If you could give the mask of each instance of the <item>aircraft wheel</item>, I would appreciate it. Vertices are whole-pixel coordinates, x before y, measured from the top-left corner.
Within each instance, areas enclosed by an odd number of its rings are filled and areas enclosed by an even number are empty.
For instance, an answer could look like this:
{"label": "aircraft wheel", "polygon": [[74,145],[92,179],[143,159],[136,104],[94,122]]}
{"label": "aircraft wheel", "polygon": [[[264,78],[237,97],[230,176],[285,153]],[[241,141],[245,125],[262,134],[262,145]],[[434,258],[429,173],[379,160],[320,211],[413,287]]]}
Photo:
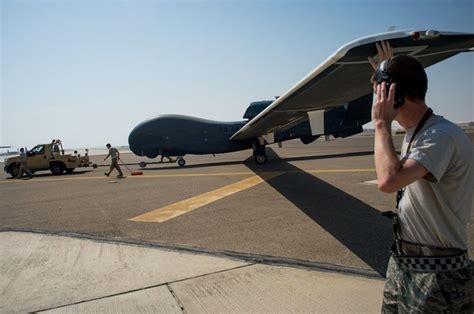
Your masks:
{"label": "aircraft wheel", "polygon": [[139,164],[139,165],[141,168],[145,168],[147,164],[145,163],[147,162],[141,161]]}
{"label": "aircraft wheel", "polygon": [[264,164],[267,160],[267,159],[266,155],[255,155],[255,162],[258,164]]}
{"label": "aircraft wheel", "polygon": [[183,158],[179,158],[178,161],[178,165],[182,167],[184,166],[186,162],[185,161]]}

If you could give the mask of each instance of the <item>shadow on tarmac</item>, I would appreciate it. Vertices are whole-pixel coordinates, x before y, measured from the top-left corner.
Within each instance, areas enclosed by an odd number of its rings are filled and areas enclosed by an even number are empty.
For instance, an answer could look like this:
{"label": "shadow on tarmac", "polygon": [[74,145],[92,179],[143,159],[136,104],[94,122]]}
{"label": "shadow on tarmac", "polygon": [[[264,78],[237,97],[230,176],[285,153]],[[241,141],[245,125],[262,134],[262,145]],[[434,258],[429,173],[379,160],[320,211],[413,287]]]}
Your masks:
{"label": "shadow on tarmac", "polygon": [[[64,173],[60,175],[54,175],[51,173],[35,173],[33,177],[33,178],[50,177],[58,178],[66,176],[72,176],[79,175],[91,172],[94,170],[86,170],[84,171],[75,171],[71,173]],[[11,176],[5,179],[9,180],[16,180],[18,179],[13,177],[12,178]],[[28,177],[24,174],[22,178],[25,179]]]}
{"label": "shadow on tarmac", "polygon": [[274,171],[290,172],[265,181],[296,206],[315,222],[328,232],[341,243],[382,276],[385,277],[392,237],[391,231],[392,229],[390,220],[381,216],[380,211],[324,181],[313,176],[279,158],[273,150],[267,148],[267,153],[270,163],[258,166],[250,158],[246,162],[246,166],[264,179],[265,172]]}
{"label": "shadow on tarmac", "polygon": [[294,161],[315,160],[324,159],[337,158],[354,157],[361,156],[372,155],[375,153],[372,151],[365,151],[363,152],[357,152],[345,153],[335,154],[319,155],[309,156],[299,157],[281,158],[281,160],[288,161]]}
{"label": "shadow on tarmac", "polygon": [[[311,156],[294,157],[284,158],[280,158],[271,148],[267,148],[267,154],[271,150],[277,158],[287,162],[294,161],[317,160],[322,159],[341,158],[362,156],[373,155],[373,151],[356,152],[336,154],[317,155]],[[243,164],[243,163],[247,164],[247,160],[254,162],[252,157],[251,157],[245,161],[235,161],[210,163],[206,163],[187,165],[183,168],[201,168],[208,167],[223,166]],[[178,166],[173,166],[169,167],[151,167],[141,168],[139,169],[145,171],[158,170],[172,170],[181,169],[184,167]],[[170,163],[163,162],[164,166],[165,165]],[[267,157],[271,158],[274,156],[269,156]]]}
{"label": "shadow on tarmac", "polygon": [[[143,171],[160,170],[171,170],[193,168],[200,168],[209,167],[222,166],[233,165],[242,164],[245,162],[241,161],[230,161],[228,162],[205,163],[199,164],[186,165],[183,167],[179,166],[163,167],[151,167],[141,168],[139,169]],[[165,162],[164,162],[163,164],[170,164]]]}

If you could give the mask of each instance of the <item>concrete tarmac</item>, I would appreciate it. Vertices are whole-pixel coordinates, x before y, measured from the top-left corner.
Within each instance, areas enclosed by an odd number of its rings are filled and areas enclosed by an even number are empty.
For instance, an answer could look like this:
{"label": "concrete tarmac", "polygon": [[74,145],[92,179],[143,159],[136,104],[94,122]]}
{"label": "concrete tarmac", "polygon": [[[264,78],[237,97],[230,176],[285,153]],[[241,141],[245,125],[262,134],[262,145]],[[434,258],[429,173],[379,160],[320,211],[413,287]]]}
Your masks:
{"label": "concrete tarmac", "polygon": [[[297,141],[284,142],[282,149],[274,145],[267,149],[268,163],[257,167],[247,151],[213,156],[185,156],[187,163],[183,169],[174,163],[152,164],[141,170],[145,174],[119,180],[102,175],[108,168],[77,170],[71,175],[53,176],[46,172],[40,172],[31,180],[8,179],[6,174],[0,178],[0,231],[37,231],[41,233],[135,245],[229,258],[271,267],[302,267],[306,269],[329,271],[339,275],[363,276],[367,279],[384,278],[391,240],[391,221],[381,216],[380,212],[393,209],[395,196],[379,192],[373,182],[376,178],[373,161],[373,136],[360,135],[344,139],[326,142],[319,140],[306,146]],[[129,154],[122,154],[122,159],[134,170],[139,170],[138,162],[145,159]],[[152,219],[171,213],[173,217],[159,223]],[[473,257],[473,225],[471,215],[470,252]],[[94,163],[103,164],[103,156],[91,156]],[[395,139],[397,148],[403,137],[396,135]],[[378,289],[377,300],[382,300]],[[149,217],[141,220],[136,217]]]}
{"label": "concrete tarmac", "polygon": [[2,274],[0,284],[1,295],[0,312],[93,313],[132,313],[153,312],[180,313],[184,312],[195,313],[208,312],[212,313],[277,312],[376,313],[380,310],[383,280],[314,271],[306,269],[267,265],[258,263],[203,254],[116,243],[82,238],[75,238],[34,233],[0,232]]}

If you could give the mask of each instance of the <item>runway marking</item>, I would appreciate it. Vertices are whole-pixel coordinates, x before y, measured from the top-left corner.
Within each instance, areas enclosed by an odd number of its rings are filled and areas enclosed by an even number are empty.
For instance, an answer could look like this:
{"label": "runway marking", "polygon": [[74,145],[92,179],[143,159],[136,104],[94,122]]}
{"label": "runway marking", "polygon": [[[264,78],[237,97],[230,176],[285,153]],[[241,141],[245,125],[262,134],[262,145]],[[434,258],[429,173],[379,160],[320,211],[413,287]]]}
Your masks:
{"label": "runway marking", "polygon": [[203,194],[181,201],[175,203],[152,211],[129,219],[130,221],[149,222],[163,222],[187,213],[201,207],[231,195],[255,186],[267,180],[283,174],[285,172],[268,172],[263,175],[263,179],[261,176],[255,175],[243,180]]}
{"label": "runway marking", "polygon": [[364,184],[372,185],[376,185],[378,184],[378,180],[376,178],[375,180],[371,180],[362,182]]}
{"label": "runway marking", "polygon": [[[186,173],[182,174],[178,173],[174,174],[155,174],[135,176],[128,175],[126,179],[141,179],[160,178],[183,177],[198,177],[221,176],[240,176],[253,175],[256,173],[248,170],[243,172],[235,172],[213,173]],[[110,180],[110,177],[100,176],[88,176],[84,177],[73,177],[51,178],[34,178],[30,180],[18,180],[14,179],[0,180],[0,184],[15,183],[29,183],[63,181],[86,180]],[[308,170],[284,171],[281,173],[298,173],[303,172],[315,174],[320,173],[345,173],[368,172],[375,172],[375,169],[371,168],[363,168],[357,169],[330,169]],[[264,175],[269,172],[259,172]]]}
{"label": "runway marking", "polygon": [[[255,173],[250,171],[246,172],[239,172],[217,173],[199,173],[177,174],[165,174],[153,175],[127,176],[126,179],[155,178],[181,177],[197,177],[220,176],[247,175],[251,175]],[[5,183],[15,183],[38,182],[46,182],[63,181],[86,180],[110,180],[110,177],[100,176],[91,176],[87,177],[51,178],[34,178],[31,180],[19,180],[15,179],[1,180],[0,184]]]}
{"label": "runway marking", "polygon": [[369,169],[363,168],[359,168],[361,169],[329,169],[323,170],[325,169],[319,170],[310,170],[295,171],[293,172],[298,172],[317,173],[344,173],[363,172],[374,172],[377,170],[374,168],[367,168]]}

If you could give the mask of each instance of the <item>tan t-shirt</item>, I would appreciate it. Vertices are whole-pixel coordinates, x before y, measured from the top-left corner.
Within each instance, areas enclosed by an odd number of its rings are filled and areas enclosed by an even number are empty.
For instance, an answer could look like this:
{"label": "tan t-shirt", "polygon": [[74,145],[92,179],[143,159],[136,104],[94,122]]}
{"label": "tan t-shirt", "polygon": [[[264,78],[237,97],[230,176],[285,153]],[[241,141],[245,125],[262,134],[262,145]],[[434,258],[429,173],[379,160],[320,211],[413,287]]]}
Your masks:
{"label": "tan t-shirt", "polygon": [[438,115],[432,115],[413,141],[411,150],[406,154],[407,147],[415,128],[408,129],[403,143],[401,158],[405,156],[422,164],[430,172],[427,176],[407,186],[400,204],[399,215],[400,215],[402,239],[421,244],[439,247],[464,249],[468,249],[468,239],[469,225],[472,203],[473,181],[473,146],[463,130],[451,122]]}

